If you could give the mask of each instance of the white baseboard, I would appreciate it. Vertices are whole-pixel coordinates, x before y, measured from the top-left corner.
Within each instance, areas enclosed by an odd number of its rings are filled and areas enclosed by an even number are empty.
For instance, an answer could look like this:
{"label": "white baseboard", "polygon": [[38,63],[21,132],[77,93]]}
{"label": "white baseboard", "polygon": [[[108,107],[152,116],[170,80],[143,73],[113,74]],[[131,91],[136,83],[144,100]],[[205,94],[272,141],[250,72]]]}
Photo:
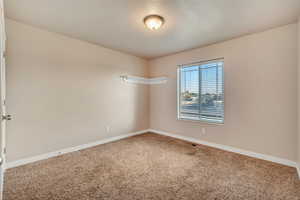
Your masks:
{"label": "white baseboard", "polygon": [[99,141],[81,145],[64,149],[57,151],[32,157],[19,160],[6,163],[4,168],[7,169],[23,165],[42,160],[57,156],[68,153],[80,150],[107,143],[119,140],[133,136],[145,133],[150,132],[171,137],[183,140],[190,142],[204,145],[216,148],[223,150],[240,154],[248,156],[281,164],[293,167],[295,167],[297,170],[300,179],[300,163],[272,156],[240,149],[238,148],[209,142],[193,138],[179,135],[166,132],[152,129],[147,129],[140,131],[136,132],[118,136],[105,139]]}
{"label": "white baseboard", "polygon": [[297,168],[299,176],[300,176],[299,168],[297,163],[293,161],[272,156],[259,153],[252,152],[250,151],[244,150],[229,146],[218,144],[205,141],[189,137],[187,137],[175,134],[169,133],[162,131],[151,129],[149,129],[149,132],[151,132],[167,136],[183,140],[190,142],[204,145],[216,148],[223,150],[240,154],[256,158],[273,162]]}
{"label": "white baseboard", "polygon": [[77,146],[64,149],[57,151],[51,152],[44,154],[32,157],[14,161],[6,163],[5,165],[5,169],[13,168],[19,166],[23,165],[42,160],[68,153],[81,150],[84,149],[111,142],[119,140],[144,133],[149,132],[148,128],[147,130],[144,130],[136,132],[118,136],[113,137],[94,142]]}

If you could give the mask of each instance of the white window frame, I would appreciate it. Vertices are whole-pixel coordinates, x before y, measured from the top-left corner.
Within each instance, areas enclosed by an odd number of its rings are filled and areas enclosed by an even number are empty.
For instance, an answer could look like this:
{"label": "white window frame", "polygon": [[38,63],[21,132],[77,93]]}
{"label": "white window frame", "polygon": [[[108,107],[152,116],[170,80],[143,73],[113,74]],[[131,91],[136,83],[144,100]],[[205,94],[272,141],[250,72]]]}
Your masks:
{"label": "white window frame", "polygon": [[[200,122],[212,124],[223,125],[225,120],[225,81],[224,76],[225,66],[224,58],[216,58],[218,59],[214,59],[196,62],[185,64],[178,65],[177,70],[177,120],[188,121],[202,123]],[[181,112],[180,108],[181,102],[181,72],[180,70],[185,67],[189,67],[203,65],[211,63],[215,63],[216,62],[222,62],[223,64],[222,76],[223,84],[223,98],[224,110],[223,120],[218,120],[204,119],[198,118],[200,119],[182,118],[180,114]]]}

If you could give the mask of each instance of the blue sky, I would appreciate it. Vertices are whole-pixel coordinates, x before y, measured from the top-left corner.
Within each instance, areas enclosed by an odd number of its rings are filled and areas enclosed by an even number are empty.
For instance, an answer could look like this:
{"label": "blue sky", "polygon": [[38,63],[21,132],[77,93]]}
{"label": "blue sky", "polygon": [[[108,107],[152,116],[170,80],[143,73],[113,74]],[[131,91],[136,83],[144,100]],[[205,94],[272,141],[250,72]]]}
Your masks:
{"label": "blue sky", "polygon": [[[222,68],[223,62],[218,62],[216,63],[212,63],[201,65],[200,64],[201,72],[201,77],[202,83],[201,92],[202,94],[209,93],[216,93],[218,89],[219,94],[222,90],[222,78],[223,80],[222,72]],[[181,91],[183,92],[187,90],[191,92],[198,93],[199,89],[198,85],[199,75],[199,70],[198,72],[199,65],[197,66],[185,67],[181,69]],[[216,81],[217,73],[218,75],[218,87],[216,87]],[[218,66],[219,67],[214,67],[214,66]],[[217,72],[218,69],[218,73]]]}

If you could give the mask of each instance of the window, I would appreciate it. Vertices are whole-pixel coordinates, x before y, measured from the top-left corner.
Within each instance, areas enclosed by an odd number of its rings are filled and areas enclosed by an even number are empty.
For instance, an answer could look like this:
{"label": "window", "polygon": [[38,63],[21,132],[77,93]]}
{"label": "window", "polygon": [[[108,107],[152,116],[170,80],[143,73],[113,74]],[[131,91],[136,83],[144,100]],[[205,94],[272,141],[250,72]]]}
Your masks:
{"label": "window", "polygon": [[182,65],[178,70],[178,118],[181,119],[193,120],[210,122],[217,123],[224,123],[224,87],[223,64],[223,60],[213,60],[215,61],[204,62],[188,65]]}

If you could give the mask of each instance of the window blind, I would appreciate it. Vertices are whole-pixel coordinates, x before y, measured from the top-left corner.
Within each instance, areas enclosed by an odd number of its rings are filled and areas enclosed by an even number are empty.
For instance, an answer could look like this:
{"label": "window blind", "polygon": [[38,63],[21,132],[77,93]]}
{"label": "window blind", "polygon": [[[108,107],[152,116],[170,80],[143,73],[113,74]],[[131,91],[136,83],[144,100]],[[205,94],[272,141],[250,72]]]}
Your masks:
{"label": "window blind", "polygon": [[224,87],[223,64],[223,60],[214,60],[214,61],[199,63],[191,65],[184,65],[179,68],[178,74],[179,78],[178,85],[178,118],[181,119],[197,120],[202,121],[209,121],[217,123],[224,123]]}

